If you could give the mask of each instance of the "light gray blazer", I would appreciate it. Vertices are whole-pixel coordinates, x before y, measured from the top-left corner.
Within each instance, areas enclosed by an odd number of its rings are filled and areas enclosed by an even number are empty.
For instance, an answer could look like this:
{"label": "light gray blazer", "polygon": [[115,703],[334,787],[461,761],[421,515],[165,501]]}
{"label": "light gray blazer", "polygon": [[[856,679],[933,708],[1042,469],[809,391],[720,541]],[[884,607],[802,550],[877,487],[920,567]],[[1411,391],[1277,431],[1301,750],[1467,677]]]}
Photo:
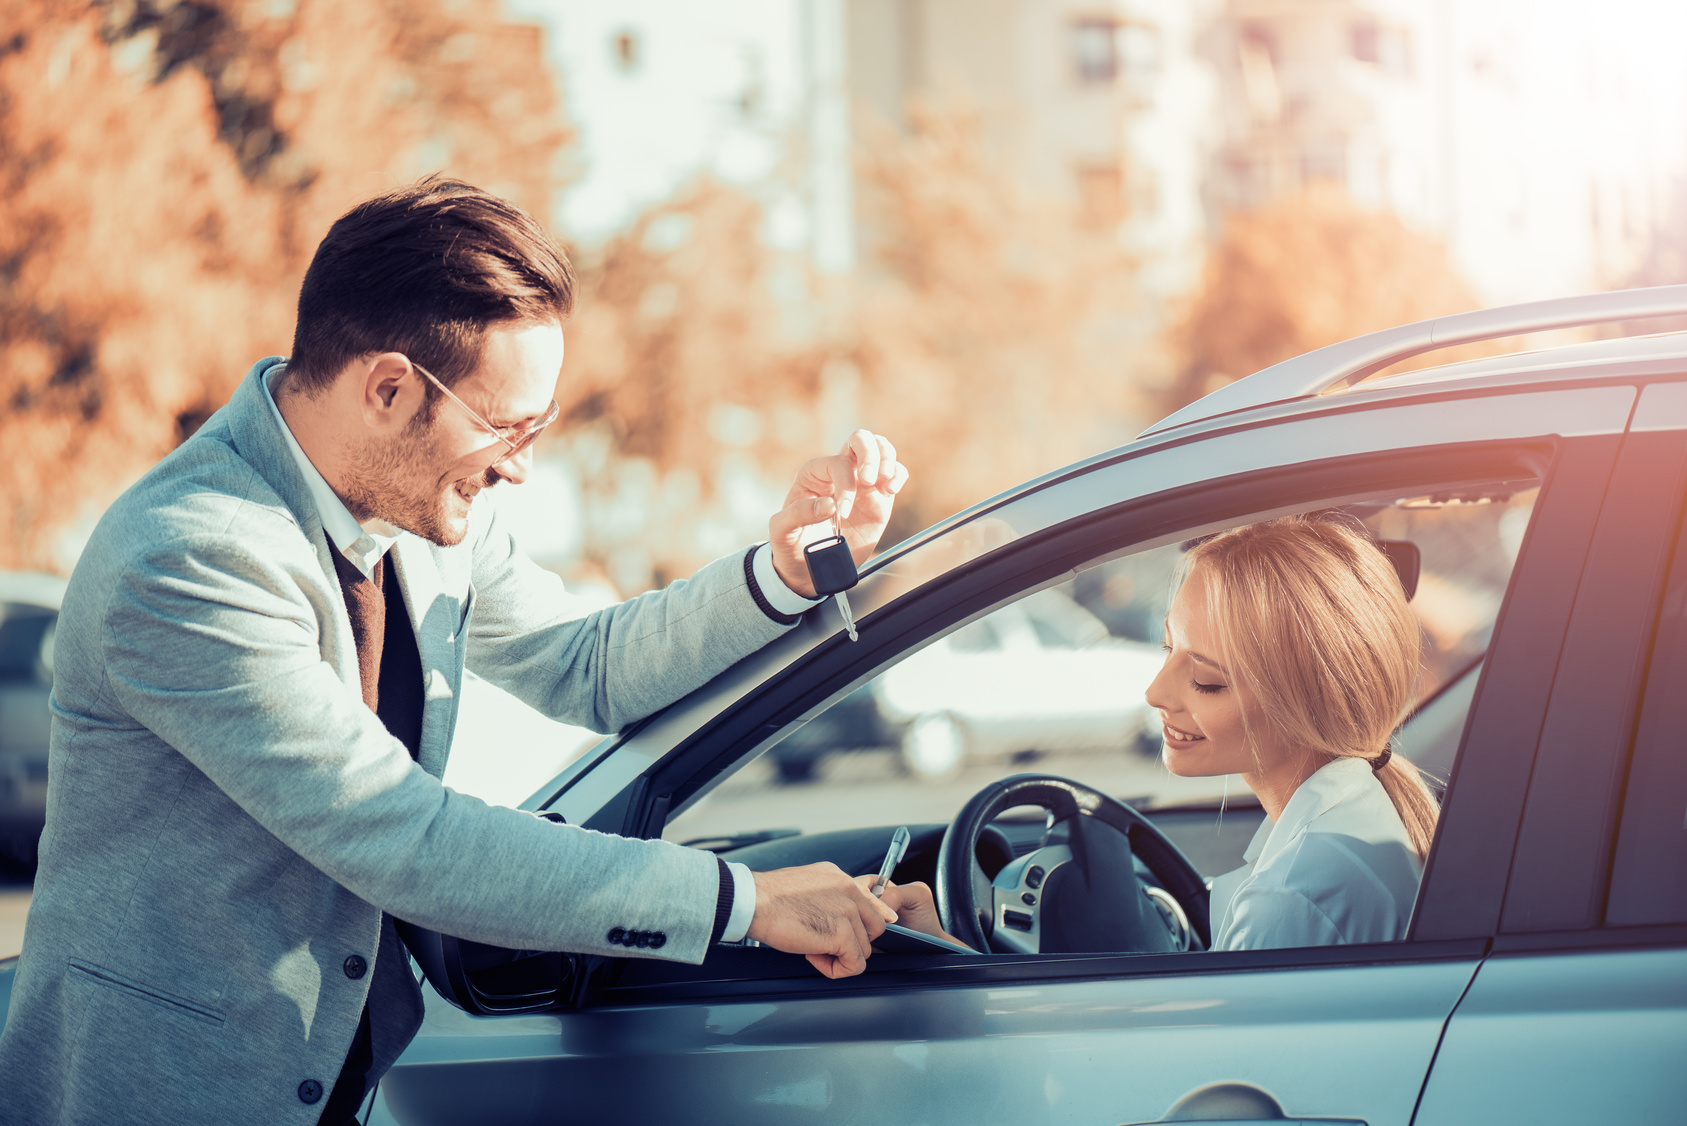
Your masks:
{"label": "light gray blazer", "polygon": [[556,719],[611,732],[686,693],[781,632],[752,598],[739,555],[709,565],[688,582],[589,614],[551,576],[522,557],[483,503],[463,544],[443,549],[406,534],[392,554],[412,615],[427,691],[417,763],[362,702],[352,633],[320,519],[259,386],[274,357],[255,366],[224,409],[124,494],[103,517],[70,582],[57,631],[47,828],[8,1019],[0,1036],[0,1122],[315,1123],[324,1105],[300,1100],[304,1080],[332,1087],[353,1037],[374,972],[353,979],[341,968],[352,954],[375,964],[382,912],[457,936],[509,947],[646,955],[606,943],[612,927],[664,931],[662,957],[701,962],[714,916],[719,877],[713,855],[658,841],[634,841],[555,824],[453,792],[442,785],[464,665]]}

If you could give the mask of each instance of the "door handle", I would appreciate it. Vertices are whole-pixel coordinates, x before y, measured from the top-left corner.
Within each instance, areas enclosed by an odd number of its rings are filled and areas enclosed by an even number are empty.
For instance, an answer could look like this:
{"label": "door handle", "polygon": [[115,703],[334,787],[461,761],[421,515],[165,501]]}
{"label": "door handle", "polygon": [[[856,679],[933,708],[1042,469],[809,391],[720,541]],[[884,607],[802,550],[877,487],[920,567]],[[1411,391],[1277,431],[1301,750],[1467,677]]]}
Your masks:
{"label": "door handle", "polygon": [[1120,1126],[1160,1126],[1164,1124],[1197,1122],[1212,1126],[1367,1126],[1363,1119],[1288,1117],[1277,1099],[1264,1089],[1250,1084],[1226,1082],[1207,1085],[1189,1093],[1175,1103],[1162,1119],[1124,1124]]}

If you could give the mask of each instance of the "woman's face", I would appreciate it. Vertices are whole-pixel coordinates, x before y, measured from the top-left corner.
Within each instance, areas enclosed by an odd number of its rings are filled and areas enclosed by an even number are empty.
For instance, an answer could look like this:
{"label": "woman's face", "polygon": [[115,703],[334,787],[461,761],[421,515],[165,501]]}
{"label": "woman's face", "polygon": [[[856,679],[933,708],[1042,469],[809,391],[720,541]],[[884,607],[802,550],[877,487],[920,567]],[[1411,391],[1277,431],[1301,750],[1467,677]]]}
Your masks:
{"label": "woman's face", "polygon": [[1207,577],[1197,566],[1176,594],[1165,622],[1165,664],[1146,692],[1147,703],[1158,711],[1163,726],[1165,765],[1179,776],[1256,775],[1271,773],[1287,756],[1258,719],[1253,725],[1252,740],[1242,721],[1244,709],[1257,718],[1259,711],[1252,694],[1232,677],[1233,664],[1220,644],[1207,612]]}

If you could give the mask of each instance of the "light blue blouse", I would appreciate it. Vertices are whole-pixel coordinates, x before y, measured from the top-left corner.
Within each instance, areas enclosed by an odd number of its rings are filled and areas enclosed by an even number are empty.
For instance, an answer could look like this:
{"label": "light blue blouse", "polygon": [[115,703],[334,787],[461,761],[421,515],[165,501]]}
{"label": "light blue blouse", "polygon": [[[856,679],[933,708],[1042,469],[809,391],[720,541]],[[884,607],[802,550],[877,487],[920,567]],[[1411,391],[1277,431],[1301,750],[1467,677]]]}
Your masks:
{"label": "light blue blouse", "polygon": [[1404,938],[1423,869],[1389,797],[1365,760],[1341,757],[1320,768],[1296,789],[1275,824],[1267,817],[1246,850],[1244,866],[1214,879],[1211,892],[1214,950],[1276,948],[1390,941]]}

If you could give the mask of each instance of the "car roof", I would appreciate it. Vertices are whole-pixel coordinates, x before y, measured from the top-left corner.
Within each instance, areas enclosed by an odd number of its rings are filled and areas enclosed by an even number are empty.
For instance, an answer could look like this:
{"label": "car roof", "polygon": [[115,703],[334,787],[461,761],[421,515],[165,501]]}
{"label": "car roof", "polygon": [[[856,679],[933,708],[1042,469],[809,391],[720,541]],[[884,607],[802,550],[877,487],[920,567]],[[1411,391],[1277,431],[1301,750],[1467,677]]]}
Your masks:
{"label": "car roof", "polygon": [[1403,359],[1447,346],[1559,328],[1687,315],[1687,284],[1593,294],[1475,311],[1387,329],[1306,353],[1229,384],[1157,421],[1130,443],[1083,459],[988,498],[912,536],[876,557],[869,568],[1020,497],[1151,447],[1198,439],[1221,432],[1275,423],[1330,409],[1427,395],[1453,397],[1476,391],[1575,384],[1595,384],[1681,376],[1687,372],[1687,332],[1667,332],[1573,343],[1433,366],[1391,375],[1375,374]]}

